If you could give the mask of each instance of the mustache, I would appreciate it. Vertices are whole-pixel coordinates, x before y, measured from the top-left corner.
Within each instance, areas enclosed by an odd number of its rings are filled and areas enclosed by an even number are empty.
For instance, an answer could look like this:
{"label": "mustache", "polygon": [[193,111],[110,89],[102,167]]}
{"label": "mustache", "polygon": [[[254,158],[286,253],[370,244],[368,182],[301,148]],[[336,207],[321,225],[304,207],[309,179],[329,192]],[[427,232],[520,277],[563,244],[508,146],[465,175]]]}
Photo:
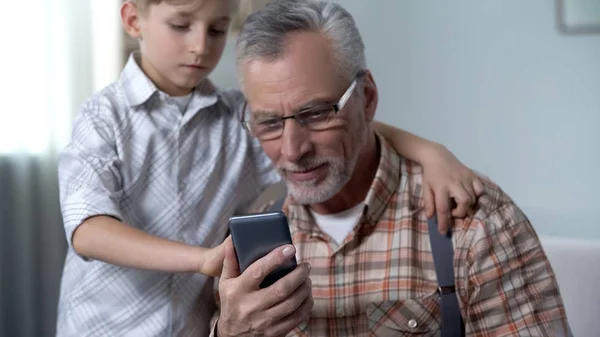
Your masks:
{"label": "mustache", "polygon": [[309,158],[304,158],[299,161],[295,163],[290,162],[277,165],[277,169],[280,171],[297,172],[301,172],[308,171],[324,164],[329,163],[330,160],[324,157],[313,157]]}

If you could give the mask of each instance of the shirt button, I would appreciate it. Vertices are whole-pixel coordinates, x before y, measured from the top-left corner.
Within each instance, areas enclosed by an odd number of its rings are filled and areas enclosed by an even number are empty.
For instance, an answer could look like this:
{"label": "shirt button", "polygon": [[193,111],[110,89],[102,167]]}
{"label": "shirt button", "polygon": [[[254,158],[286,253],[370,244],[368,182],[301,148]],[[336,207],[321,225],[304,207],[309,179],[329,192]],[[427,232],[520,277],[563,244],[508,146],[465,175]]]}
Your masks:
{"label": "shirt button", "polygon": [[184,183],[180,183],[179,188],[180,191],[182,191],[186,189],[186,184]]}
{"label": "shirt button", "polygon": [[306,331],[308,327],[308,323],[306,321],[302,321],[298,326],[299,329],[304,332]]}
{"label": "shirt button", "polygon": [[409,328],[413,329],[417,327],[417,325],[418,325],[416,320],[414,319],[410,319],[408,322],[408,324]]}

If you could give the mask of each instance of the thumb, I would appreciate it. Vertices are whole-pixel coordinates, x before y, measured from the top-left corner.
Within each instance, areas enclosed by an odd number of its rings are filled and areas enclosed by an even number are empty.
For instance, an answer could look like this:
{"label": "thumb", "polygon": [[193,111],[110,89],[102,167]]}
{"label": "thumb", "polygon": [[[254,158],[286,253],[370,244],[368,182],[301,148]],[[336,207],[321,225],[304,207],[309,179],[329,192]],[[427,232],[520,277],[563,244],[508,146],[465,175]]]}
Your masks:
{"label": "thumb", "polygon": [[224,241],[223,245],[225,253],[225,258],[223,263],[223,267],[220,279],[225,280],[238,277],[240,275],[239,266],[235,252],[231,237],[229,237]]}

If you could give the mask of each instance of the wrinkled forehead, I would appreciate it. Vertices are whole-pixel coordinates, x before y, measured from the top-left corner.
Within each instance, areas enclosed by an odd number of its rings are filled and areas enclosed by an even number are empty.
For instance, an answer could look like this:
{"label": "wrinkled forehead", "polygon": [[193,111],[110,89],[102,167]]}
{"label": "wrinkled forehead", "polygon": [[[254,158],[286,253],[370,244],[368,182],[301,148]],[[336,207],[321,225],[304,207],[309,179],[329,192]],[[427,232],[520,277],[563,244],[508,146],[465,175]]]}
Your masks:
{"label": "wrinkled forehead", "polygon": [[336,103],[344,89],[341,79],[328,71],[323,71],[318,68],[295,66],[293,62],[289,63],[285,59],[274,62],[251,62],[248,66],[244,83],[244,90],[252,116],[257,117],[258,115],[269,116],[275,115],[280,116],[293,114],[303,110]]}
{"label": "wrinkled forehead", "polygon": [[340,94],[347,85],[346,81],[338,75],[332,59],[328,42],[317,34],[308,33],[296,35],[287,41],[283,54],[274,59],[264,58],[253,58],[244,63],[240,69],[243,80],[243,89],[253,110],[256,104],[279,101],[290,106],[302,105],[305,101],[318,98],[330,98]]}

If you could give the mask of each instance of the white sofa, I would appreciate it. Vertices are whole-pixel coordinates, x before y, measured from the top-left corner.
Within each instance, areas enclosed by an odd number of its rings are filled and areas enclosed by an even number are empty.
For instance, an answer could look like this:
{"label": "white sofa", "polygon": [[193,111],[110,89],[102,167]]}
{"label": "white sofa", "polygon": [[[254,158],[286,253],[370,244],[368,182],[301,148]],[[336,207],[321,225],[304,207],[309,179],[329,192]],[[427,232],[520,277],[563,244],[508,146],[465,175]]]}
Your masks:
{"label": "white sofa", "polygon": [[578,337],[600,337],[600,241],[544,236],[540,236],[541,242],[555,272],[565,305],[573,336]]}

